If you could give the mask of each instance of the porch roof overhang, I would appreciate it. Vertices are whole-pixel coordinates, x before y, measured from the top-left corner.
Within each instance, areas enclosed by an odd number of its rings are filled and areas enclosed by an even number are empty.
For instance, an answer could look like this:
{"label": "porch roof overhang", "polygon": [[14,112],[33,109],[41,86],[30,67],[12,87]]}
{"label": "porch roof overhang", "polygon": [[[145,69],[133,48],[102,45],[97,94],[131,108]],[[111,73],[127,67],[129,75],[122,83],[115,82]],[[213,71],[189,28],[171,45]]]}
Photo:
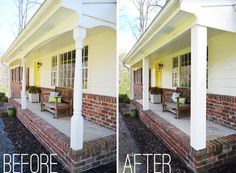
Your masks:
{"label": "porch roof overhang", "polygon": [[[173,48],[173,42],[183,37],[182,40],[185,40],[191,39],[186,37],[186,35],[190,36],[189,32],[191,27],[195,25],[199,25],[211,28],[212,33],[210,35],[216,34],[219,30],[236,33],[236,23],[233,21],[236,21],[236,12],[234,8],[235,4],[232,0],[221,1],[215,2],[208,1],[201,3],[197,0],[189,2],[186,0],[171,0],[167,2],[167,3],[159,13],[154,19],[150,25],[146,30],[141,36],[133,47],[127,55],[123,61],[123,65],[130,67],[136,64],[142,59],[146,57],[151,57],[156,52],[163,49],[166,45],[172,45]],[[176,49],[179,46],[175,44]],[[188,41],[190,44],[190,40]]]}
{"label": "porch roof overhang", "polygon": [[85,2],[81,1],[73,0],[56,0],[58,1],[45,0],[44,2],[35,14],[28,23],[24,29],[16,38],[1,58],[1,62],[6,65],[10,64],[17,59],[20,59],[26,56],[39,47],[55,39],[64,34],[66,34],[70,31],[79,26],[86,28],[92,28],[100,26],[115,29],[116,23],[116,17],[114,13],[116,6],[116,0],[107,0],[104,2],[101,0],[90,0]]}

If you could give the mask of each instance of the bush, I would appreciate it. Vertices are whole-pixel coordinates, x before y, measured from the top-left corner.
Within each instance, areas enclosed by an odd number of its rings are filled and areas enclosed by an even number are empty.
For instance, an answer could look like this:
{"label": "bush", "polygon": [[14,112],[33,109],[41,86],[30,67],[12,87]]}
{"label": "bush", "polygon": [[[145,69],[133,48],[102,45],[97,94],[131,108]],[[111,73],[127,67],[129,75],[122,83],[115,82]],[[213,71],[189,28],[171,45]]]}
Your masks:
{"label": "bush", "polygon": [[128,95],[124,94],[120,94],[119,97],[119,103],[125,103],[129,104],[130,103],[130,99],[129,99]]}
{"label": "bush", "polygon": [[0,93],[0,103],[8,102],[8,98],[5,93],[1,92]]}
{"label": "bush", "polygon": [[29,93],[34,94],[40,93],[40,88],[36,86],[29,86],[28,88],[27,86],[27,91],[29,91]]}
{"label": "bush", "polygon": [[152,87],[149,89],[151,94],[155,95],[162,94],[162,89],[157,87]]}

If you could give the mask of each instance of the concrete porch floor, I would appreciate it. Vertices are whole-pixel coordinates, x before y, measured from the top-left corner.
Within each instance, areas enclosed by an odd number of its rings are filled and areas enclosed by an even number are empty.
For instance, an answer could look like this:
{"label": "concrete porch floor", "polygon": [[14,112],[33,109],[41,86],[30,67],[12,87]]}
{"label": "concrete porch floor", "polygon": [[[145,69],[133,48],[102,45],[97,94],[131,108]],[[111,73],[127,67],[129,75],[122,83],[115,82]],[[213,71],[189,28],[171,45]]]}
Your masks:
{"label": "concrete porch floor", "polygon": [[[53,118],[53,114],[47,111],[41,112],[40,109],[40,103],[35,103],[27,102],[27,108],[34,113],[47,122],[63,133],[67,136],[70,137],[70,132],[71,118],[70,116],[62,117],[61,117],[57,119]],[[89,121],[85,120],[84,121],[84,141],[88,141],[99,138],[108,136],[116,134],[115,133],[115,132],[111,130],[93,123]],[[19,98],[14,99],[19,103],[21,103],[21,99]]]}
{"label": "concrete porch floor", "polygon": [[[188,135],[190,135],[190,117],[185,117],[178,119],[174,119],[175,115],[169,112],[162,112],[162,105],[160,104],[155,104],[149,103],[150,110],[154,112],[156,114],[170,123],[175,126],[183,132]],[[216,138],[225,136],[229,135],[234,134],[236,133],[236,131],[218,124],[212,122],[207,120],[207,127],[206,131],[207,131],[206,137],[207,135],[207,140],[211,140]],[[138,103],[142,104],[142,100],[136,100]]]}

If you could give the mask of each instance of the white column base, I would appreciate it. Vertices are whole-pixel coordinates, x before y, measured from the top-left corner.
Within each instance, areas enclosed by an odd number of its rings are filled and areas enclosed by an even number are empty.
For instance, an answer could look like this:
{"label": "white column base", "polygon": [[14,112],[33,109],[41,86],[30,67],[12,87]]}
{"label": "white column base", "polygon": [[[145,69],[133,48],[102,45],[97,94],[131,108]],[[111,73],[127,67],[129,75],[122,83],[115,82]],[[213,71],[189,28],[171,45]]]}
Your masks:
{"label": "white column base", "polygon": [[71,119],[71,143],[70,141],[71,145],[71,148],[74,150],[79,150],[83,148],[83,128],[84,120],[82,116],[80,115],[73,115]]}

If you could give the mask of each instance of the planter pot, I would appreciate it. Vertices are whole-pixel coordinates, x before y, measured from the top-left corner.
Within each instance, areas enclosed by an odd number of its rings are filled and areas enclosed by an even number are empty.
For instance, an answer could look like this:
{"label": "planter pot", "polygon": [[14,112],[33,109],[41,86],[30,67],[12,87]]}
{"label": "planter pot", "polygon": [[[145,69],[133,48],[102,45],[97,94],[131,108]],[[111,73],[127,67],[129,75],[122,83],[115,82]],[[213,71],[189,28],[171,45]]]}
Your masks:
{"label": "planter pot", "polygon": [[34,103],[39,102],[39,93],[35,94],[29,93],[29,102],[30,102]]}
{"label": "planter pot", "polygon": [[14,108],[11,108],[7,109],[7,114],[10,118],[11,117],[15,116],[15,109]]}
{"label": "planter pot", "polygon": [[150,95],[151,99],[151,103],[156,104],[157,103],[161,103],[161,94],[156,95],[152,94]]}
{"label": "planter pot", "polygon": [[130,117],[133,118],[137,117],[138,116],[138,112],[137,109],[130,109],[129,112]]}

